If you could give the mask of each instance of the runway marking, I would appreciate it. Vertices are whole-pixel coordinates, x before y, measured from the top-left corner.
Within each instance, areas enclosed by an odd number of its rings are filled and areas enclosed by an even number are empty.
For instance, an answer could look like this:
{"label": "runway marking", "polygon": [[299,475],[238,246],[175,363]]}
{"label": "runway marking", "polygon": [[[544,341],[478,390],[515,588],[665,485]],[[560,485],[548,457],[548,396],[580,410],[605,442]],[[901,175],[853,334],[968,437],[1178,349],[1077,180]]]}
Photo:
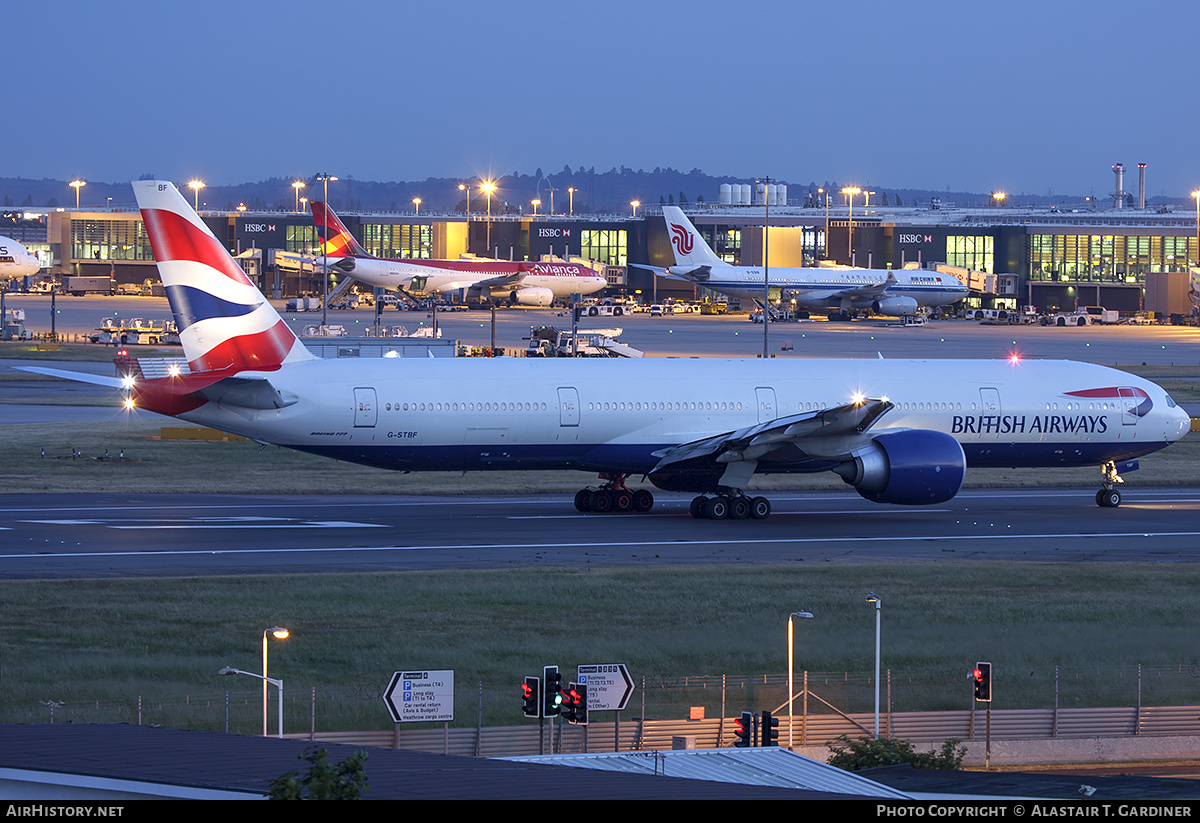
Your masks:
{"label": "runway marking", "polygon": [[[830,510],[823,509],[814,511],[772,511],[771,517],[782,516],[849,515],[884,514],[902,514],[947,513],[953,511],[949,509],[937,509],[927,508],[901,510],[878,509]],[[644,518],[645,514],[631,513],[626,514],[600,513],[578,513],[576,514],[512,516],[507,517],[508,520],[532,520],[577,519],[603,517],[606,522],[617,519],[634,518]],[[687,513],[687,509],[681,509],[681,513]]]}
{"label": "runway marking", "polygon": [[1055,539],[1065,541],[1085,540],[1099,538],[1145,538],[1200,537],[1200,531],[1181,532],[1139,532],[1078,534],[1044,533],[1000,535],[934,535],[873,537],[853,536],[826,538],[729,539],[691,540],[684,539],[643,541],[474,544],[462,544],[362,547],[212,549],[108,552],[79,552],[16,554],[0,554],[0,560],[23,559],[149,557],[345,553],[369,553],[403,551],[491,550],[520,548],[534,551],[574,548],[582,549],[644,547],[675,547],[717,545],[723,546],[779,544],[910,542],[946,542],[959,541]]}
{"label": "runway marking", "polygon": [[61,520],[25,520],[17,522],[50,525],[97,525],[112,529],[132,530],[237,529],[337,528],[388,528],[385,524],[348,521],[304,521],[292,522],[272,517],[219,517],[201,519],[194,522],[160,523],[127,523],[129,519]]}

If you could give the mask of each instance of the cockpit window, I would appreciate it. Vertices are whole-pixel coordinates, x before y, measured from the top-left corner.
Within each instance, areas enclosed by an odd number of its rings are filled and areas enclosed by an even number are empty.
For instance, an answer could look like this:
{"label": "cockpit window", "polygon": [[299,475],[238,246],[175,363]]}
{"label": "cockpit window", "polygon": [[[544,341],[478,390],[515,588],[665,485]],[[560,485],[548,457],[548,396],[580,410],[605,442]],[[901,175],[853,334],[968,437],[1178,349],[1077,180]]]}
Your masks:
{"label": "cockpit window", "polygon": [[1176,408],[1176,403],[1168,393],[1165,397],[1168,408]]}

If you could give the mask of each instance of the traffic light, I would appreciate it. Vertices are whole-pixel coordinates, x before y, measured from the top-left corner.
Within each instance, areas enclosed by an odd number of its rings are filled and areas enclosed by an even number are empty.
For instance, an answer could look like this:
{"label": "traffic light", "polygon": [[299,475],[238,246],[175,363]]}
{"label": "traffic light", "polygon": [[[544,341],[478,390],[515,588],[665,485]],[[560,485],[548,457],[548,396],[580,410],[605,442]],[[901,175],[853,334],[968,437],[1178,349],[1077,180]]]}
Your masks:
{"label": "traffic light", "polygon": [[760,735],[760,747],[778,746],[778,730],[779,720],[773,717],[771,712],[767,711],[761,712]]}
{"label": "traffic light", "polygon": [[537,677],[526,677],[522,686],[523,698],[523,712],[525,717],[534,718],[540,717],[540,686],[541,680]]}
{"label": "traffic light", "polygon": [[586,705],[586,686],[573,683],[563,693],[562,717],[570,724],[586,725],[588,721]]}
{"label": "traffic light", "polygon": [[739,720],[735,721],[735,735],[736,739],[734,745],[737,748],[747,748],[751,746],[751,738],[753,719],[753,714],[750,712],[743,712]]}
{"label": "traffic light", "polygon": [[588,725],[587,684],[575,684],[573,690],[577,696],[575,712],[576,716],[576,724],[581,725]]}
{"label": "traffic light", "polygon": [[561,676],[556,665],[544,667],[543,682],[544,686],[543,697],[542,716],[548,718],[559,715],[562,701],[561,690]]}
{"label": "traffic light", "polygon": [[972,674],[974,682],[974,696],[975,700],[983,702],[991,702],[992,698],[992,664],[989,662],[978,662]]}

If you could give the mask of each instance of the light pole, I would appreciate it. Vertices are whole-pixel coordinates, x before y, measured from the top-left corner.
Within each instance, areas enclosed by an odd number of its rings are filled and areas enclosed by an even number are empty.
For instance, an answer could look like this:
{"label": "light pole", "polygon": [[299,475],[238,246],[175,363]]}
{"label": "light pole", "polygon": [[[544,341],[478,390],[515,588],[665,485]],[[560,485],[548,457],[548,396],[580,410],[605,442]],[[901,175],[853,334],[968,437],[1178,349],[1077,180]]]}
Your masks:
{"label": "light pole", "polygon": [[1196,190],[1190,194],[1197,200],[1197,242],[1198,246],[1197,251],[1197,265],[1200,266],[1200,190]]}
{"label": "light pole", "polygon": [[537,214],[537,210],[541,203],[540,199],[534,198],[536,199],[531,200],[531,204],[533,205],[534,209],[534,216],[538,215]]}
{"label": "light pole", "polygon": [[283,691],[284,685],[282,679],[273,679],[255,673],[243,671],[232,667],[224,667],[218,671],[218,675],[244,675],[258,678],[263,681],[264,697],[264,720],[263,737],[267,736],[265,694],[268,683],[276,686],[279,691],[278,698],[278,737],[283,738]]}
{"label": "light pole", "polygon": [[75,189],[76,195],[76,210],[78,211],[80,207],[80,190],[87,182],[81,179],[75,179],[68,184]]}
{"label": "light pole", "polygon": [[629,201],[633,211],[633,218],[636,218],[636,213],[638,208],[641,204],[639,200]]}
{"label": "light pole", "polygon": [[414,198],[412,202],[414,203],[415,208],[415,212],[419,217],[419,207],[422,201],[420,197]]}
{"label": "light pole", "polygon": [[853,249],[852,245],[853,229],[853,199],[854,195],[861,193],[861,189],[857,187],[847,187],[842,189],[842,193],[848,195],[849,201],[848,254],[848,262],[853,266]]}
{"label": "light pole", "polygon": [[461,184],[457,185],[459,190],[465,193],[466,201],[466,213],[468,224],[470,220],[470,191],[471,187],[466,184]]}
{"label": "light pole", "polygon": [[1006,198],[1006,193],[1002,191],[997,191],[992,193],[993,204],[997,207],[1002,207]]}
{"label": "light pole", "polygon": [[[264,630],[262,644],[263,676],[263,737],[267,736],[267,693],[268,671],[268,635],[278,640],[288,639],[290,632],[285,628],[277,626]],[[280,681],[280,706],[279,710],[280,720],[280,734],[282,738],[282,684]]]}
{"label": "light pole", "polygon": [[575,190],[572,186],[568,188],[569,198],[569,214],[573,217],[573,195]]}
{"label": "light pole", "polygon": [[205,184],[201,181],[197,179],[193,179],[188,183],[188,187],[192,189],[194,194],[194,206],[196,211],[198,212],[198,197],[199,191],[205,187]]}
{"label": "light pole", "polygon": [[322,302],[322,326],[327,325],[327,316],[329,289],[329,274],[327,260],[329,234],[328,229],[328,215],[329,211],[328,196],[328,182],[338,180],[337,176],[332,176],[327,173],[317,173],[313,179],[323,181],[323,198],[324,207],[322,220],[323,224],[322,249],[322,264],[324,271],[324,296]]}
{"label": "light pole", "polygon": [[794,690],[793,683],[794,661],[794,643],[793,618],[811,619],[814,615],[806,611],[792,612],[788,618],[788,706],[789,712],[788,745],[789,750],[793,750],[793,702]]}
{"label": "light pole", "polygon": [[305,187],[306,184],[300,180],[295,180],[291,185],[294,189],[295,193],[296,211],[300,213],[300,190]]}
{"label": "light pole", "polygon": [[488,256],[492,253],[490,240],[491,220],[491,199],[492,193],[496,190],[496,186],[494,182],[489,180],[484,182],[480,188],[487,196],[487,240]]}
{"label": "light pole", "polygon": [[874,739],[879,740],[880,718],[880,662],[881,652],[880,641],[881,619],[881,600],[874,593],[869,593],[866,599],[866,603],[874,603],[876,612],[875,639],[875,682]]}
{"label": "light pole", "polygon": [[772,178],[766,177],[761,180],[764,186],[764,199],[765,215],[763,241],[764,245],[763,258],[764,265],[763,270],[763,325],[764,329],[763,352],[764,361],[769,357],[768,348],[770,314],[769,289],[769,209]]}

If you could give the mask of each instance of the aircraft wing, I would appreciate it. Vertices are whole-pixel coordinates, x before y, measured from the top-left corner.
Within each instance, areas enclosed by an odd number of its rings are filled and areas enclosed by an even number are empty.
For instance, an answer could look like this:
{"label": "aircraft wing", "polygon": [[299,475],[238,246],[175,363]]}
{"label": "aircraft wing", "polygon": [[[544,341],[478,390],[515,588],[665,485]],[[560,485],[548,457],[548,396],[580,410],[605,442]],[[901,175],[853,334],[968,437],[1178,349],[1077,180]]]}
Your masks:
{"label": "aircraft wing", "polygon": [[517,285],[525,279],[527,272],[514,272],[512,273],[484,279],[476,282],[472,284],[471,288],[490,289],[497,289],[506,288]]}
{"label": "aircraft wing", "polygon": [[716,486],[745,487],[745,482],[754,471],[760,459],[783,455],[787,452],[808,454],[816,459],[841,462],[849,459],[870,440],[863,434],[894,405],[886,399],[865,399],[832,408],[792,415],[654,452],[660,461],[649,474],[664,477],[680,474],[713,476]]}
{"label": "aircraft wing", "polygon": [[864,300],[877,298],[898,282],[890,272],[885,280],[877,283],[864,285],[841,290],[831,293],[830,296],[836,298],[848,297],[852,299]]}
{"label": "aircraft wing", "polygon": [[666,268],[651,266],[647,264],[630,263],[631,266],[651,271],[658,275],[694,283],[705,283],[711,275],[711,267],[706,265],[683,267]]}

